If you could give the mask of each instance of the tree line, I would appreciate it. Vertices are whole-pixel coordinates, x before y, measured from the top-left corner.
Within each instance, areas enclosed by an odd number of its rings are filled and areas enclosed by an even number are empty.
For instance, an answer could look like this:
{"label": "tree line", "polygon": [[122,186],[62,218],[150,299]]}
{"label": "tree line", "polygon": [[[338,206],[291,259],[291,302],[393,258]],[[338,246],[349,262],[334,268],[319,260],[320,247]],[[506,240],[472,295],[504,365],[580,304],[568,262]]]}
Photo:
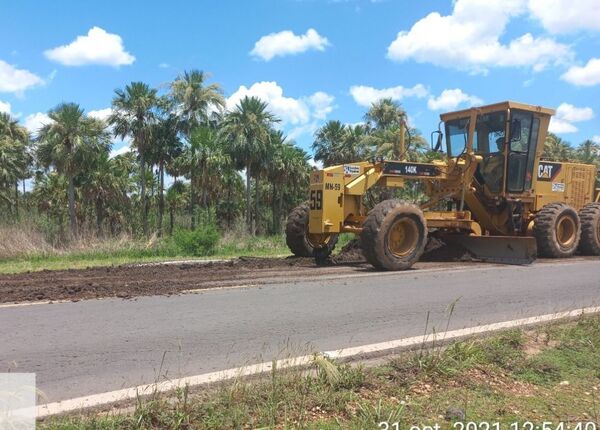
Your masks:
{"label": "tree line", "polygon": [[[287,211],[304,199],[310,168],[310,156],[275,127],[280,120],[268,110],[266,103],[254,97],[245,97],[230,112],[226,112],[223,92],[217,84],[206,84],[206,74],[197,70],[181,73],[169,86],[164,95],[144,82],[133,82],[115,91],[109,117],[105,120],[89,117],[77,103],[62,103],[48,112],[49,121],[32,135],[7,113],[0,114],[0,210],[16,222],[24,216],[21,201],[26,200],[29,215],[33,209],[54,227],[54,237],[66,239],[79,235],[85,230],[102,235],[125,232],[147,236],[152,232],[162,235],[167,228],[171,233],[178,219],[188,217],[187,227],[195,228],[201,220],[231,228],[243,214],[247,231],[251,233],[279,233]],[[130,142],[131,151],[111,157],[112,142],[116,137]],[[24,182],[32,178],[33,187],[27,192]],[[171,185],[165,187],[166,178],[171,178]]]}
{"label": "tree line", "polygon": [[[250,234],[279,234],[289,210],[306,199],[310,166],[310,156],[276,127],[280,121],[268,108],[266,103],[255,97],[245,97],[228,112],[222,90],[217,84],[208,84],[206,73],[192,69],[177,76],[163,93],[143,82],[133,82],[114,92],[110,114],[105,120],[89,117],[77,103],[62,103],[48,112],[49,121],[32,135],[7,113],[0,113],[0,212],[5,220],[16,222],[35,216],[55,240],[65,240],[89,231],[101,236],[125,233],[147,237],[152,233],[172,233],[177,226],[194,229],[200,224],[210,223],[229,230],[240,224]],[[326,166],[382,157],[386,159],[405,158],[415,161],[429,161],[443,155],[430,150],[429,142],[414,128],[405,128],[405,140],[408,144],[404,154],[397,154],[401,128],[408,118],[402,107],[390,99],[382,99],[372,105],[360,123],[351,125],[332,119],[315,131],[313,144],[314,160]],[[571,160],[600,165],[600,145],[588,139],[576,148],[549,132],[544,146],[544,158],[557,161]],[[129,142],[132,150],[120,155],[110,156],[115,137]],[[402,191],[408,199],[418,194],[418,185],[412,191],[410,184]],[[33,181],[29,191],[25,186],[26,180]]]}

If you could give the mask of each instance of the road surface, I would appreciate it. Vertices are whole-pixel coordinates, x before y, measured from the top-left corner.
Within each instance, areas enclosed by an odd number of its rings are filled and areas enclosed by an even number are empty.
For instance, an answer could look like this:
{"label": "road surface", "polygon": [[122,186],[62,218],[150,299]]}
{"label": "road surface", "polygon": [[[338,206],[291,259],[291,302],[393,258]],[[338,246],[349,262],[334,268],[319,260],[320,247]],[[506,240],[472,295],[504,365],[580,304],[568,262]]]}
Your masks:
{"label": "road surface", "polygon": [[423,334],[429,313],[429,330],[443,331],[448,323],[448,306],[458,300],[449,322],[449,329],[455,329],[597,305],[600,301],[600,261],[573,260],[548,263],[544,262],[525,267],[482,265],[465,265],[451,269],[425,269],[396,273],[361,272],[291,281],[248,287],[216,289],[170,297],[161,296],[141,297],[134,300],[108,299],[63,303],[0,307],[0,371],[36,372],[38,386],[50,402],[125,388],[168,378],[176,378],[309,353],[318,350],[333,350]]}

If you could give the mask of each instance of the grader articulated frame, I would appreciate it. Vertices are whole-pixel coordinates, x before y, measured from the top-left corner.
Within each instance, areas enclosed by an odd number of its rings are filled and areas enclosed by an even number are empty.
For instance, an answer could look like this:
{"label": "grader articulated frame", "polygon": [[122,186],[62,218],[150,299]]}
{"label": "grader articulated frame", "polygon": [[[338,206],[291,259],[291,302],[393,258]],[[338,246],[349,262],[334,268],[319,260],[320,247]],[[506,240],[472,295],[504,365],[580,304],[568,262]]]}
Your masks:
{"label": "grader articulated frame", "polygon": [[[537,254],[549,257],[569,257],[577,250],[594,255],[600,255],[600,196],[595,188],[596,166],[564,162],[546,162],[541,159],[550,118],[554,110],[509,101],[440,115],[445,128],[434,132],[439,136],[432,149],[441,153],[445,137],[445,158],[427,163],[407,162],[403,129],[398,150],[400,161],[375,160],[332,166],[311,172],[309,203],[294,210],[290,215],[286,229],[288,245],[295,255],[312,255],[320,262],[331,253],[339,233],[348,232],[360,235],[362,249],[368,261],[376,267],[389,270],[407,269],[419,259],[431,234],[447,242],[457,242],[481,260],[505,263],[526,264],[533,261]],[[374,187],[403,188],[408,181],[419,181],[428,200],[418,205],[395,199],[386,200],[369,209],[365,203],[365,193]]]}

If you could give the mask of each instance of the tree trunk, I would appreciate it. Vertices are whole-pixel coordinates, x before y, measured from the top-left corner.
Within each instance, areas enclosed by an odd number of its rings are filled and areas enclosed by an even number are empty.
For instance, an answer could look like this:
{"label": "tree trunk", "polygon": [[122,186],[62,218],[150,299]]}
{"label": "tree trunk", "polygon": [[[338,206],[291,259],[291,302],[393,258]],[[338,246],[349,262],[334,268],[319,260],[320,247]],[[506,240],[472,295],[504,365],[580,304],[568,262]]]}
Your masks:
{"label": "tree trunk", "polygon": [[69,173],[68,180],[68,209],[69,215],[70,231],[71,237],[75,237],[77,234],[77,223],[75,209],[75,191],[74,180],[73,176]]}
{"label": "tree trunk", "polygon": [[251,203],[251,187],[250,164],[250,160],[247,160],[246,163],[246,226],[249,233],[252,234],[252,230],[251,212],[252,208]]}
{"label": "tree trunk", "polygon": [[142,151],[140,154],[140,163],[141,185],[141,197],[142,213],[143,233],[146,238],[148,235],[148,222],[147,199],[146,195],[145,172],[146,174],[145,157]]}
{"label": "tree trunk", "polygon": [[190,202],[191,224],[191,228],[193,231],[196,227],[195,201],[196,200],[195,179],[195,164],[194,166],[195,154],[192,148],[192,163],[190,173]]}
{"label": "tree trunk", "polygon": [[173,205],[170,205],[169,212],[169,234],[171,235],[173,234],[174,226],[174,209]]}
{"label": "tree trunk", "polygon": [[163,232],[163,226],[164,204],[164,163],[162,160],[159,165],[159,177],[160,175],[159,183],[160,181],[159,188],[159,206],[158,227],[158,236],[162,238]]}
{"label": "tree trunk", "polygon": [[277,202],[278,202],[276,194],[276,190],[275,181],[272,181],[272,194],[271,199],[272,199],[271,203],[272,217],[272,224],[271,233],[273,234],[277,234],[278,232],[278,225],[279,223],[277,211]]}
{"label": "tree trunk", "polygon": [[254,221],[252,230],[252,234],[256,236],[259,226],[259,214],[260,206],[259,208],[260,203],[259,194],[259,180],[260,172],[256,175],[255,182],[255,215],[253,219]]}
{"label": "tree trunk", "polygon": [[19,180],[15,181],[15,212],[16,218],[18,221],[19,217],[19,194],[18,185],[18,181]]}
{"label": "tree trunk", "polygon": [[232,203],[233,205],[232,198],[232,186],[227,186],[227,225],[228,229],[231,229],[233,222],[233,210]]}
{"label": "tree trunk", "polygon": [[279,234],[281,233],[281,220],[283,205],[283,199],[284,195],[283,190],[280,190],[279,199],[278,210],[277,229],[276,233]]}

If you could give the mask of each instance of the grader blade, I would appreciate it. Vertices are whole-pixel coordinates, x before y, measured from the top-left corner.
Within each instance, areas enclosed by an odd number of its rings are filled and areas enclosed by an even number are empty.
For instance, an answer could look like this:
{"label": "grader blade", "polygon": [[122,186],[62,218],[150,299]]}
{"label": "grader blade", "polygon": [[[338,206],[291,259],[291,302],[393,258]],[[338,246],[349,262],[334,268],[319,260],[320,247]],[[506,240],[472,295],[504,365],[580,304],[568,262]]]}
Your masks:
{"label": "grader blade", "polygon": [[475,258],[488,262],[505,264],[524,265],[531,264],[537,258],[537,248],[535,239],[531,237],[499,236],[477,236],[455,235],[448,235],[444,237],[444,241],[449,244],[457,244],[463,247]]}

